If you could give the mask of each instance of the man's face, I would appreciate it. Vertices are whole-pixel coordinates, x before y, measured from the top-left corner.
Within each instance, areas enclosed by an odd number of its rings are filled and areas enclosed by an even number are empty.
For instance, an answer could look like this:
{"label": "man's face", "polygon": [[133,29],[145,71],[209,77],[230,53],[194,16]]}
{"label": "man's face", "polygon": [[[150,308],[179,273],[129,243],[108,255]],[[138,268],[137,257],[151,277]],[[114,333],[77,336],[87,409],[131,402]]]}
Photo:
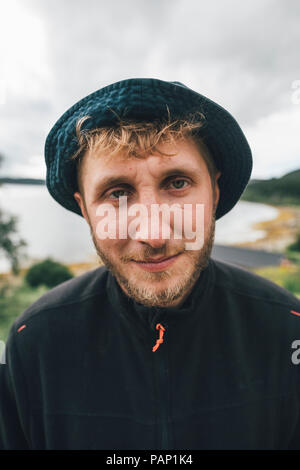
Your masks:
{"label": "man's face", "polygon": [[[176,155],[169,156],[152,153],[142,159],[124,159],[121,154],[108,160],[105,155],[86,154],[81,165],[81,193],[76,192],[74,196],[79,205],[84,216],[90,226],[92,237],[98,254],[106,266],[114,275],[123,291],[137,302],[149,306],[159,306],[164,307],[181,305],[192,289],[201,272],[206,266],[211,253],[213,243],[215,226],[215,212],[219,197],[219,190],[217,182],[214,195],[209,173],[205,162],[198,148],[190,138],[173,144],[163,144],[158,148],[163,152]],[[151,204],[166,204],[170,207],[174,204],[183,208],[186,203],[192,205],[192,230],[196,229],[196,204],[204,204],[204,243],[201,249],[186,250],[186,244],[191,242],[191,238],[184,238],[185,232],[182,226],[182,239],[174,238],[174,217],[170,217],[170,239],[163,238],[161,222],[159,226],[158,235],[154,238],[151,233]],[[127,210],[134,204],[141,204],[148,209],[148,218],[149,236],[144,235],[122,239],[119,235],[117,222],[117,238],[98,239],[96,226],[103,217],[97,215],[96,211],[100,204],[111,204],[115,208],[118,222],[119,203],[118,199],[122,196],[127,196]],[[174,257],[162,263],[144,263],[152,259]],[[108,182],[108,178],[116,178],[119,180]],[[129,224],[132,217],[128,217]]]}

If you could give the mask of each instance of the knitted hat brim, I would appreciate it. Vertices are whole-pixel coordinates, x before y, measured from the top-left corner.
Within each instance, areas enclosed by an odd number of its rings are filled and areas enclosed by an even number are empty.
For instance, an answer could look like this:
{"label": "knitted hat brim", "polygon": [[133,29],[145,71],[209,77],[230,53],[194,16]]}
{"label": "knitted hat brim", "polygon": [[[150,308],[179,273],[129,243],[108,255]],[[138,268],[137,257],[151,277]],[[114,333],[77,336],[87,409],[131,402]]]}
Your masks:
{"label": "knitted hat brim", "polygon": [[120,81],[102,88],[80,100],[64,113],[49,132],[45,144],[45,159],[47,168],[46,185],[53,198],[65,208],[77,214],[82,215],[79,207],[73,196],[78,189],[77,178],[76,162],[69,159],[78,149],[78,143],[75,130],[77,121],[84,116],[90,116],[84,128],[92,129],[115,125],[118,119],[134,119],[142,121],[153,120],[182,119],[193,114],[204,115],[205,119],[201,137],[203,138],[213,157],[217,168],[222,172],[218,181],[220,192],[220,196],[216,212],[216,219],[220,218],[231,210],[239,200],[250,178],[252,169],[252,157],[249,145],[238,123],[229,112],[213,101],[178,82],[171,82],[150,78],[134,78]]}

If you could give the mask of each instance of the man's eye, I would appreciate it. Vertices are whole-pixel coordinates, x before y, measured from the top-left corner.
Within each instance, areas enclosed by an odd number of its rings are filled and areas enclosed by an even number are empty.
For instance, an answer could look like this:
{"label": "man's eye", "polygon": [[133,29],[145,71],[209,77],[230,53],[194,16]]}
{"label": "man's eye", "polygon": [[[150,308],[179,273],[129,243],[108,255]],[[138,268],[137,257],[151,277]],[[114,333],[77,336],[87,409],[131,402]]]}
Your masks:
{"label": "man's eye", "polygon": [[[123,189],[119,189],[111,192],[108,196],[109,199],[118,199],[122,196],[126,196],[127,195],[123,193],[128,193],[130,192]],[[188,183],[189,182],[183,179],[178,179],[173,181],[169,184],[172,184],[176,187],[173,189],[178,189],[178,190],[183,188],[183,184],[186,183]],[[113,197],[114,194],[117,197]]]}
{"label": "man's eye", "polygon": [[182,189],[182,183],[189,183],[185,180],[181,179],[179,179],[172,181],[171,184],[175,185],[175,189]]}
{"label": "man's eye", "polygon": [[112,191],[109,196],[109,198],[114,199],[118,199],[122,196],[124,196],[127,194],[120,194],[115,198],[110,196],[114,195],[112,194],[120,193],[124,193],[128,192],[128,191],[121,189],[113,191]]}

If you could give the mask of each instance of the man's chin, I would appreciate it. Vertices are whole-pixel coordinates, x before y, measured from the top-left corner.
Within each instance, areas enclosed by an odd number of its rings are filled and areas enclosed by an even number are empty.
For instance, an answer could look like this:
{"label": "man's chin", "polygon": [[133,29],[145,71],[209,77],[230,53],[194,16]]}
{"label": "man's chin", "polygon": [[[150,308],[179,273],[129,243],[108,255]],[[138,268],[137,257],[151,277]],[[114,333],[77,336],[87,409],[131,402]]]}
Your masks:
{"label": "man's chin", "polygon": [[139,268],[133,272],[126,271],[126,277],[122,272],[113,273],[124,293],[138,303],[151,307],[170,307],[179,305],[183,299],[189,293],[200,274],[200,270],[191,266],[189,270],[185,268],[184,273],[182,269],[179,271],[173,270],[151,273],[145,271]]}
{"label": "man's chin", "polygon": [[183,264],[178,259],[178,267],[176,263],[163,271],[150,272],[130,261],[126,263],[113,263],[109,257],[101,250],[94,235],[92,229],[91,232],[96,250],[101,260],[112,273],[125,294],[138,303],[151,307],[165,307],[180,306],[181,304],[189,294],[201,273],[206,267],[209,261],[214,239],[215,219],[213,218],[210,228],[210,233],[201,251],[196,258],[195,256],[183,258],[189,254],[187,252],[182,254]]}
{"label": "man's chin", "polygon": [[124,269],[118,269],[104,256],[100,256],[106,266],[113,274],[124,293],[129,297],[138,303],[150,307],[172,307],[179,306],[190,292],[205,266],[202,259],[200,264],[192,265],[187,268],[186,263],[184,269],[171,269],[159,272],[148,272],[136,266],[129,267],[129,265],[124,265]]}
{"label": "man's chin", "polygon": [[139,285],[135,282],[131,282],[126,279],[119,277],[118,282],[124,293],[138,303],[151,307],[166,307],[174,305],[175,301],[181,298],[187,287],[180,282],[176,281],[176,279],[168,280],[164,286],[161,281],[153,282],[139,280]]}

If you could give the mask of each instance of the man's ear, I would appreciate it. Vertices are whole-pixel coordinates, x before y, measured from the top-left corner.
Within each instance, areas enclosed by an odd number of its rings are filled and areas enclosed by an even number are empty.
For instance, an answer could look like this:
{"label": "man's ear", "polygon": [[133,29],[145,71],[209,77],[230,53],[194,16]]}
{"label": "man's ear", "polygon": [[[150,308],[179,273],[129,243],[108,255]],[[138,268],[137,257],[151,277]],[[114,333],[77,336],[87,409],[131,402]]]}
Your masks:
{"label": "man's ear", "polygon": [[85,206],[83,198],[80,192],[75,192],[73,195],[81,210],[83,216],[88,223],[88,217]]}

